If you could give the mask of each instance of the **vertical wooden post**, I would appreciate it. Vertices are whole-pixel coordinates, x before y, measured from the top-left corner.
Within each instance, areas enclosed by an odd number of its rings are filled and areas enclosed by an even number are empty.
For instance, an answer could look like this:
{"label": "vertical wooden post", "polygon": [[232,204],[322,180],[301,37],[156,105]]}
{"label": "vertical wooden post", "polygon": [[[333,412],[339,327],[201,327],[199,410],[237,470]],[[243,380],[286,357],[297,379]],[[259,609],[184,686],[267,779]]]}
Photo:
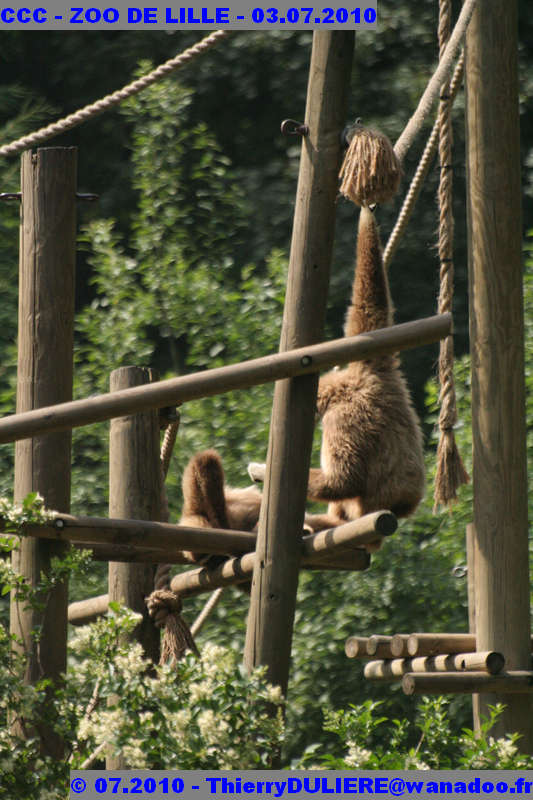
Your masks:
{"label": "vertical wooden post", "polygon": [[[76,190],[77,152],[75,148],[47,148],[23,153],[21,161],[21,207],[17,400],[16,411],[21,412],[72,399],[74,287],[76,238]],[[67,610],[67,586],[64,582],[51,590],[44,613],[24,606],[12,597],[10,630],[20,641],[18,647],[28,655],[26,682],[32,683],[45,676],[57,684],[66,668]],[[43,435],[16,443],[14,500],[20,503],[29,492],[37,491],[42,495],[48,508],[66,512],[70,511],[71,432]],[[22,540],[12,559],[13,566],[33,588],[38,584],[41,573],[49,572],[51,559],[64,553],[65,544],[28,538]],[[43,751],[58,758],[62,756],[63,742],[50,728],[39,728]],[[41,628],[40,644],[36,644],[30,632]]]}
{"label": "vertical wooden post", "polygon": [[[297,536],[303,525],[316,402],[317,376],[311,375],[277,382],[274,396],[263,506],[260,522],[245,648],[245,663],[249,669],[259,664],[266,665],[268,679],[286,694],[301,546]],[[354,41],[354,32],[314,32],[309,78],[305,121],[309,128],[309,135],[303,140],[295,210],[288,281],[280,351],[313,343],[322,339],[327,298],[335,219],[335,203],[341,154],[341,133],[346,121],[346,108]]]}
{"label": "vertical wooden post", "polygon": [[[145,520],[160,520],[161,476],[159,458],[159,416],[157,411],[149,411],[112,420],[110,428],[109,481],[109,517]],[[142,644],[147,656],[157,663],[159,659],[159,632],[150,620],[144,600],[153,591],[154,585],[155,566],[146,564],[115,562],[109,562],[109,600],[119,602],[144,616],[136,637]],[[112,371],[110,378],[110,390],[115,391],[156,381],[157,377],[152,369],[137,367],[124,367]]]}
{"label": "vertical wooden post", "polygon": [[[139,414],[113,419],[110,426],[109,472],[109,517],[149,520],[160,520],[161,480],[159,441],[159,416],[157,411],[148,411]],[[115,601],[141,614],[143,618],[135,633],[135,639],[141,643],[147,657],[156,663],[159,659],[160,634],[148,614],[145,598],[154,590],[155,564],[110,562],[108,571],[109,601]],[[110,374],[110,391],[115,391],[152,382],[159,378],[154,371],[148,368],[130,366],[116,369]],[[123,758],[107,757],[106,769],[124,769],[129,768]]]}
{"label": "vertical wooden post", "polygon": [[[468,30],[466,48],[470,325],[472,371],[473,465],[477,649],[503,652],[509,670],[531,668],[528,554],[526,442],[525,411],[521,204],[517,59],[517,1],[513,0],[480,0]],[[519,745],[525,753],[533,750],[532,706],[529,696],[494,695],[480,697],[480,714],[487,715],[487,705],[502,701],[507,707],[494,731],[498,735],[517,730],[522,736]]]}

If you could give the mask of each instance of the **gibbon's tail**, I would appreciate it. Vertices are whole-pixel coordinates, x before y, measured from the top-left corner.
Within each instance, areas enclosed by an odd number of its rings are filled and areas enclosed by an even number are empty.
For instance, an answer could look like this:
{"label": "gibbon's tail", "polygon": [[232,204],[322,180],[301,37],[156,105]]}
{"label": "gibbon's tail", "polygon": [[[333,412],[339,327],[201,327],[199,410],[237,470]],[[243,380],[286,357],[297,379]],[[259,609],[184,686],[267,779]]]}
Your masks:
{"label": "gibbon's tail", "polygon": [[357,243],[357,254],[351,304],[348,308],[345,325],[345,336],[351,336],[392,325],[393,311],[387,276],[383,263],[381,244],[377,225],[374,215],[368,207],[362,206],[360,213]]}
{"label": "gibbon's tail", "polygon": [[207,450],[195,455],[189,462],[183,474],[183,484],[184,504],[182,516],[204,516],[212,528],[229,529],[224,491],[224,473],[220,457],[216,450]]}

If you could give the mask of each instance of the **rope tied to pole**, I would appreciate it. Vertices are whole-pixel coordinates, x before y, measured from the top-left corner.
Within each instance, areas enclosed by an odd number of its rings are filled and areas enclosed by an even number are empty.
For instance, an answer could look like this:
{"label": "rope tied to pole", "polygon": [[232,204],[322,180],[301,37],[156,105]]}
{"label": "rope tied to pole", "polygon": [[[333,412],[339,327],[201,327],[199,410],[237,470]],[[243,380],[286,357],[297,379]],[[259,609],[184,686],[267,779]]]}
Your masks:
{"label": "rope tied to pole", "polygon": [[[457,488],[469,480],[456,444],[453,428],[457,421],[456,397],[453,372],[454,352],[453,339],[451,335],[440,342],[439,371],[440,390],[439,399],[441,406],[439,417],[440,438],[437,451],[437,469],[434,496],[434,510],[440,505],[446,505],[457,499]],[[453,301],[453,278],[454,274],[453,247],[454,222],[452,205],[453,195],[453,183],[452,154],[453,134],[451,114],[451,84],[447,81],[441,86],[438,120],[440,177],[438,194],[439,212],[439,240],[438,247],[440,266],[440,288],[438,304],[439,313],[451,312]],[[441,59],[449,40],[451,28],[451,0],[440,0],[438,36]]]}

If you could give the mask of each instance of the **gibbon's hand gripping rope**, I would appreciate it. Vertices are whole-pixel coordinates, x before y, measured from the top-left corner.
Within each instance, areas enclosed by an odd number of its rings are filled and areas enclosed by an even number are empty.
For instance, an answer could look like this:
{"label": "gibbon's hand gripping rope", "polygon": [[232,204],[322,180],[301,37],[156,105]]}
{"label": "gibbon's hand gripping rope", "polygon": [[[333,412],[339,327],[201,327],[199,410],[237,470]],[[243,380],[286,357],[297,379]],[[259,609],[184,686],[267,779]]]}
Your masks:
{"label": "gibbon's hand gripping rope", "polygon": [[206,51],[230,33],[228,30],[217,30],[176,56],[159,66],[147,75],[140,78],[111,94],[33,133],[0,147],[0,156],[7,156],[14,155],[67,131],[121,103],[128,98],[175,71]]}

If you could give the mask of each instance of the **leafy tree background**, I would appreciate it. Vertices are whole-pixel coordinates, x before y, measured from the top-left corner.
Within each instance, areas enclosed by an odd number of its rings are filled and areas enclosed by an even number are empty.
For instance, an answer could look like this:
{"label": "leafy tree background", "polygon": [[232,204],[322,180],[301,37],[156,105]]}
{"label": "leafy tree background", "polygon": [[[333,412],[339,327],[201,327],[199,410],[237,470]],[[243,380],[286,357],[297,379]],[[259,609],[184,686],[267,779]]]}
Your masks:
{"label": "leafy tree background", "polygon": [[[109,370],[130,363],[156,365],[162,377],[218,366],[275,351],[278,345],[300,144],[279,134],[279,122],[286,117],[303,118],[311,34],[276,31],[237,33],[173,77],[52,143],[79,146],[79,190],[100,193],[98,206],[79,205],[80,249],[77,274],[76,397],[107,390]],[[471,488],[466,486],[453,513],[431,514],[436,388],[431,379],[438,349],[429,346],[404,354],[403,360],[427,437],[428,501],[374,559],[370,571],[355,574],[303,573],[300,583],[290,692],[288,758],[315,742],[333,742],[322,731],[322,704],[339,707],[368,698],[386,698],[388,715],[413,718],[414,706],[397,687],[378,687],[362,682],[361,667],[343,656],[347,635],[435,629],[466,630],[466,581],[453,577],[452,567],[464,563],[464,529],[470,518]],[[0,121],[2,141],[8,141],[106,94],[196,41],[200,32],[32,33],[0,32]],[[436,2],[422,0],[400,7],[391,0],[380,0],[380,31],[357,34],[349,116],[377,126],[394,139],[404,127],[436,63]],[[182,423],[168,487],[172,518],[180,514],[180,474],[192,452],[215,445],[222,454],[229,482],[243,484],[247,462],[265,457],[273,387],[266,386],[189,403],[182,411]],[[434,313],[438,274],[435,246],[437,169],[433,169],[407,234],[390,270],[398,322]],[[4,292],[0,321],[0,411],[13,411],[16,363],[18,208],[0,203],[0,278]],[[97,425],[74,431],[73,514],[107,514],[107,425]],[[459,355],[468,350],[462,97],[455,108],[456,345]],[[520,3],[520,65],[525,228],[530,227],[533,197],[532,24],[526,1]],[[353,270],[354,208],[340,202],[326,336],[340,336]],[[241,651],[247,603],[242,594],[229,590],[202,635]],[[456,366],[461,423],[458,436],[466,463],[471,449],[468,362],[466,355]],[[71,585],[72,600],[105,591],[105,566],[96,564],[90,576]],[[1,492],[12,493],[12,447],[0,452]],[[1,162],[2,191],[18,190],[17,158]],[[533,291],[530,276],[527,285],[528,385],[531,389]],[[379,212],[385,239],[399,207],[400,200]],[[468,721],[469,709],[460,697],[451,703],[456,725]],[[421,135],[405,165],[408,180],[424,143]],[[201,598],[186,603],[190,619],[202,604]],[[533,409],[528,398],[530,456]]]}

